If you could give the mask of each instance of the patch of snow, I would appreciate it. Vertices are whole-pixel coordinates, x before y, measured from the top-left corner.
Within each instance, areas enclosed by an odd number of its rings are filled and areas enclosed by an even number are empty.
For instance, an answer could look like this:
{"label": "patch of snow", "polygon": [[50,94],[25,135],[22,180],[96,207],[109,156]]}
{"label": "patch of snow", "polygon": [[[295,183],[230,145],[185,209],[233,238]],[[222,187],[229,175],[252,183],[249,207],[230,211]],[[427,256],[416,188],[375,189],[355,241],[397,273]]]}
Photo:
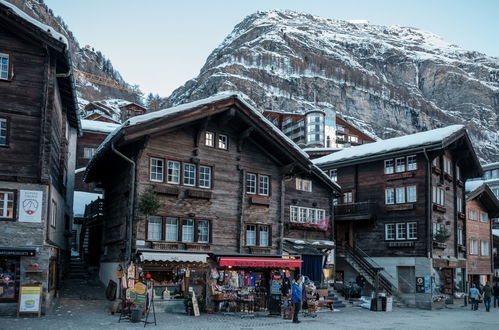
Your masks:
{"label": "patch of snow", "polygon": [[75,174],[81,173],[85,171],[86,169],[86,167],[81,167],[83,168],[79,168],[75,170]]}
{"label": "patch of snow", "polygon": [[94,132],[109,134],[121,125],[118,124],[100,121],[82,119],[81,122],[81,126],[83,131],[87,131]]}
{"label": "patch of snow", "polygon": [[74,200],[73,209],[74,217],[83,217],[85,212],[85,206],[89,204],[95,200],[99,198],[102,198],[102,194],[85,192],[81,191],[75,191],[74,194]]}

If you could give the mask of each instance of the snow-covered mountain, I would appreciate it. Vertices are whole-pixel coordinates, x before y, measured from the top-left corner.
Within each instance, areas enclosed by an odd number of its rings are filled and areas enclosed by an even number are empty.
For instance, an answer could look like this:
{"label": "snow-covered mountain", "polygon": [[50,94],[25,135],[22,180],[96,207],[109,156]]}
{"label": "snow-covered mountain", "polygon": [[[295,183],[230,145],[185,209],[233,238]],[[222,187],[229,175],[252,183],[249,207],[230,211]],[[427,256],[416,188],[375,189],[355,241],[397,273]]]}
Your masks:
{"label": "snow-covered mountain", "polygon": [[165,102],[166,107],[203,98],[224,90],[237,90],[249,96],[260,108],[287,111],[301,111],[314,108],[332,108],[358,125],[382,138],[386,138],[453,124],[466,124],[482,161],[499,161],[499,59],[473,51],[468,51],[444,41],[437,35],[410,27],[370,25],[363,21],[351,22],[327,19],[291,11],[265,11],[250,15],[235,27],[231,34],[209,56],[199,75],[176,90]]}

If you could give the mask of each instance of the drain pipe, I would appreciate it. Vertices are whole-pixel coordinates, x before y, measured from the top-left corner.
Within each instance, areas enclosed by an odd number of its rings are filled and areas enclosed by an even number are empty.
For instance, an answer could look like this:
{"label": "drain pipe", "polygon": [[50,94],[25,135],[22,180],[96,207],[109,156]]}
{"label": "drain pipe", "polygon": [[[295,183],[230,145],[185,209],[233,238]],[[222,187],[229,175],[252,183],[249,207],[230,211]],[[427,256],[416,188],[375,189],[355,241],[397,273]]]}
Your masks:
{"label": "drain pipe", "polygon": [[113,153],[114,153],[127,162],[131,165],[131,184],[129,197],[128,214],[127,228],[126,232],[128,237],[127,240],[128,240],[126,248],[126,261],[131,263],[132,259],[132,243],[133,225],[133,221],[134,207],[133,209],[135,190],[135,171],[136,165],[134,161],[127,157],[117,150],[115,150],[114,141],[111,145],[111,149]]}
{"label": "drain pipe", "polygon": [[427,200],[427,257],[432,258],[432,244],[433,239],[432,230],[432,195],[431,164],[426,149],[424,147],[423,152],[427,161],[428,166],[427,167],[427,185],[428,189]]}

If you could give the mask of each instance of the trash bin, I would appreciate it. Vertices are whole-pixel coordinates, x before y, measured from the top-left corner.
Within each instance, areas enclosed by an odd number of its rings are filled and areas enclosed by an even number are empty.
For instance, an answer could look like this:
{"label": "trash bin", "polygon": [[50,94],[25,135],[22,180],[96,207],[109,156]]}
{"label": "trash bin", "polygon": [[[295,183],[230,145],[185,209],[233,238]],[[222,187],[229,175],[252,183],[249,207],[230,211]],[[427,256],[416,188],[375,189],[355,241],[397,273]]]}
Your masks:
{"label": "trash bin", "polygon": [[370,309],[372,311],[377,311],[377,307],[378,299],[376,298],[371,298],[371,302]]}
{"label": "trash bin", "polygon": [[386,300],[386,312],[391,312],[393,307],[393,297],[387,297]]}
{"label": "trash bin", "polygon": [[383,299],[385,299],[385,297],[379,297],[377,300],[377,311],[384,311],[383,306]]}
{"label": "trash bin", "polygon": [[382,297],[379,298],[380,301],[381,299],[381,307],[380,311],[386,311],[387,303],[387,297],[382,296]]}
{"label": "trash bin", "polygon": [[131,315],[130,320],[133,324],[134,323],[140,322],[141,317],[140,316],[141,310],[138,308],[134,308],[132,309],[131,310]]}

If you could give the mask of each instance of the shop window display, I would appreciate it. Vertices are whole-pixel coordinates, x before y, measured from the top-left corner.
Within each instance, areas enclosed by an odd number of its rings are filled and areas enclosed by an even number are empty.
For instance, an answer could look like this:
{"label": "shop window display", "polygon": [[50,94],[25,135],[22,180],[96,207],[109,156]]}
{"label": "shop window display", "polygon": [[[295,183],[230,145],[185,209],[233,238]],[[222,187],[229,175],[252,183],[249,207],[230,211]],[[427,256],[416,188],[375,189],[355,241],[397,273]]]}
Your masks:
{"label": "shop window display", "polygon": [[18,280],[19,276],[19,258],[0,258],[0,301],[6,301],[15,300],[17,297],[19,286]]}

